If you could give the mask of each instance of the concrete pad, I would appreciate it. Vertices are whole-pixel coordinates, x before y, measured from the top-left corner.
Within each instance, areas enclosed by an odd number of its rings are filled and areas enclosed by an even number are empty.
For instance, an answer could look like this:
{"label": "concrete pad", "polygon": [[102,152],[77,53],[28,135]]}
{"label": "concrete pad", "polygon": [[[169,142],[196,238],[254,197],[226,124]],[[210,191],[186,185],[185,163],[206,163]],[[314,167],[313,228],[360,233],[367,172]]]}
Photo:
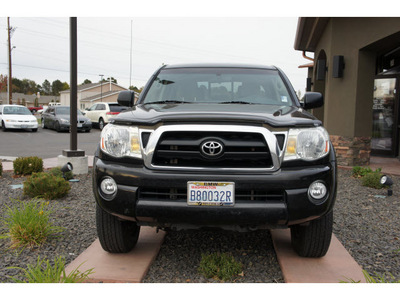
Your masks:
{"label": "concrete pad", "polygon": [[366,282],[363,274],[362,269],[346,250],[333,234],[330,247],[326,255],[321,258],[306,258],[298,256],[291,247],[290,233],[290,229],[284,230],[271,230],[272,237],[276,253],[284,279],[286,283],[338,283],[341,281],[348,281],[351,279],[357,281]]}
{"label": "concrete pad", "polygon": [[73,261],[66,267],[66,275],[77,268],[82,272],[84,272],[89,269],[94,268],[94,273],[90,275],[87,282],[120,283],[138,283],[142,281],[146,274],[151,264],[156,257],[164,240],[165,232],[161,231],[157,233],[155,228],[147,227],[142,227],[137,245],[131,252],[124,254],[112,254],[103,250],[98,239]]}
{"label": "concrete pad", "polygon": [[75,175],[76,174],[87,174],[88,172],[88,156],[72,157],[68,157],[63,155],[59,155],[58,158],[58,166],[61,167],[68,163],[71,163],[73,167],[72,173]]}

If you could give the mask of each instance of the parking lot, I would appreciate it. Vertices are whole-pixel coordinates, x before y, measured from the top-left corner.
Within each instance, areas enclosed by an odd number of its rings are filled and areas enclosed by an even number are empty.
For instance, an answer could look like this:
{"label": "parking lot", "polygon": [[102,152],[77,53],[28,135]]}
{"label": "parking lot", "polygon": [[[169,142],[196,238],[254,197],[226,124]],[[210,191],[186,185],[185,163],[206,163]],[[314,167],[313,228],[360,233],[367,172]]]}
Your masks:
{"label": "parking lot", "polygon": [[[9,130],[5,132],[0,130],[0,157],[16,157],[37,156],[43,158],[52,158],[62,154],[62,150],[66,150],[70,149],[70,133],[66,132],[58,132],[48,129],[42,129],[39,125],[38,132],[32,132],[29,130]],[[86,155],[93,155],[100,140],[101,131],[97,129],[93,129],[88,133],[78,133],[78,149],[84,150]]]}

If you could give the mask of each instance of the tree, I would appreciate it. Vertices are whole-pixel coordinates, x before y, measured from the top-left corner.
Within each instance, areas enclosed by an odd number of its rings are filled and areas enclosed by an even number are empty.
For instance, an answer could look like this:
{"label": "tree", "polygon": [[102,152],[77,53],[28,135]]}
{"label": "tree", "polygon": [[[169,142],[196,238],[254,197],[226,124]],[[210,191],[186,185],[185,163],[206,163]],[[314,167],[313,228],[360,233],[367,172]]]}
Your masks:
{"label": "tree", "polygon": [[[103,82],[109,82],[110,81],[110,77],[109,76],[106,80],[104,79],[99,81],[99,83],[101,82],[105,83]],[[117,79],[116,79],[113,77],[111,77],[111,82],[115,83],[116,85],[117,83]]]}
{"label": "tree", "polygon": [[20,80],[16,78],[12,78],[13,92],[17,92],[29,95],[34,94],[36,94],[39,90],[38,91],[38,86],[35,81],[27,79]]}
{"label": "tree", "polygon": [[138,93],[141,93],[144,87],[138,88],[135,86],[131,86],[130,85],[129,90],[132,90]]}
{"label": "tree", "polygon": [[59,96],[60,92],[64,90],[66,90],[70,88],[67,82],[62,82],[59,80],[54,80],[52,84],[52,95],[57,96]]}
{"label": "tree", "polygon": [[8,77],[4,75],[0,74],[0,92],[6,92],[7,90],[7,85]]}
{"label": "tree", "polygon": [[84,85],[85,84],[90,84],[93,82],[88,79],[85,79],[82,84]]}
{"label": "tree", "polygon": [[42,84],[42,93],[45,95],[51,95],[52,91],[52,87],[49,81],[46,79]]}

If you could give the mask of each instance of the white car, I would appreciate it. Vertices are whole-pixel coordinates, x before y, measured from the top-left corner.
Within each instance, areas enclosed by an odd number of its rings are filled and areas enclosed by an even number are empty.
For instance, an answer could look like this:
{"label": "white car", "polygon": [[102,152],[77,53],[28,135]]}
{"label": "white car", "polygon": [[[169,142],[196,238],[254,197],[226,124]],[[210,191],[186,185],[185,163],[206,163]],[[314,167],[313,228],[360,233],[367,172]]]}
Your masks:
{"label": "white car", "polygon": [[27,107],[20,105],[0,105],[0,123],[4,132],[8,129],[30,129],[34,132],[36,132],[38,128],[38,123],[36,117],[32,115],[30,111]]}
{"label": "white car", "polygon": [[129,107],[119,105],[117,102],[113,103],[102,102],[100,103],[96,103],[94,104],[89,108],[85,111],[85,116],[89,118],[92,122],[94,124],[98,125],[99,129],[102,130],[105,125],[109,122],[109,119],[117,115],[121,112],[125,110],[129,109]]}

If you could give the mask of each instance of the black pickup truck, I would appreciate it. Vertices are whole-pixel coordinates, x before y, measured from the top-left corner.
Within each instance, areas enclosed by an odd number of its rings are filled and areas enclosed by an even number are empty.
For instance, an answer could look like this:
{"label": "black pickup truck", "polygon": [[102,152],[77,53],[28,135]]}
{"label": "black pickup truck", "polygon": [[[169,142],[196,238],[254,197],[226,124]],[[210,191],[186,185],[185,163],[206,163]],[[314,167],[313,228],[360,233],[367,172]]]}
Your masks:
{"label": "black pickup truck", "polygon": [[98,235],[103,249],[111,253],[128,252],[135,246],[141,226],[153,226],[163,229],[221,228],[229,230],[246,231],[277,228],[290,228],[293,249],[302,257],[320,257],[325,255],[329,247],[332,233],[333,213],[337,184],[336,157],[327,132],[319,121],[305,110],[323,105],[322,95],[318,93],[305,93],[304,102],[300,103],[288,79],[279,68],[259,65],[207,64],[161,66],[151,77],[135,104],[133,91],[119,92],[118,104],[131,107],[128,111],[120,113],[102,131],[100,144],[94,158],[93,177],[93,189],[97,204],[96,218]]}

